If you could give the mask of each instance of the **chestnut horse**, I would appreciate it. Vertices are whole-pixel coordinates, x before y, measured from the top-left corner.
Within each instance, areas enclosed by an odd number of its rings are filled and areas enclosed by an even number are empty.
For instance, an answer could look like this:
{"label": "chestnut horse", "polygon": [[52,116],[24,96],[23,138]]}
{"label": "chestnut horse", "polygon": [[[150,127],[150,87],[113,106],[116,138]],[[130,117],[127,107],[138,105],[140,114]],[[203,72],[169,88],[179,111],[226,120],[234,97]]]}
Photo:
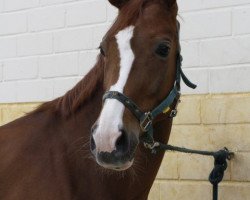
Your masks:
{"label": "chestnut horse", "polygon": [[[100,54],[95,65],[91,70],[74,88],[58,99],[45,103],[31,113],[0,128],[0,199],[9,200],[146,200],[159,168],[164,154],[163,152],[154,155],[139,142],[142,132],[138,121],[130,111],[118,100],[109,98],[103,103],[103,96],[106,91],[116,91],[130,97],[144,111],[151,110],[161,102],[169,94],[175,83],[176,73],[176,58],[179,50],[177,14],[177,5],[176,0],[108,0],[120,10],[115,22],[103,39],[100,46]],[[169,118],[170,111],[166,111],[165,114],[160,115],[154,123],[154,136],[156,140],[164,143],[168,142],[172,124],[172,118]]]}

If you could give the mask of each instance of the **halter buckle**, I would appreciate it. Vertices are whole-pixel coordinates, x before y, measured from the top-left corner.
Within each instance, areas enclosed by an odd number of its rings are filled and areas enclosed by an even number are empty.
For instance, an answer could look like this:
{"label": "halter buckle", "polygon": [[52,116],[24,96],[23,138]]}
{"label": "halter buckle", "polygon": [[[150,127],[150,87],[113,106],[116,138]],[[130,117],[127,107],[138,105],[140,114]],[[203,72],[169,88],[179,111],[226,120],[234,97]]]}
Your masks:
{"label": "halter buckle", "polygon": [[149,131],[149,127],[153,124],[152,123],[153,118],[151,112],[146,112],[144,117],[140,122],[140,126],[143,132],[147,132]]}
{"label": "halter buckle", "polygon": [[173,109],[175,110],[172,110],[170,114],[170,118],[175,118],[176,117],[178,112],[177,109]]}
{"label": "halter buckle", "polygon": [[171,112],[169,117],[171,118],[175,118],[177,116],[178,112],[177,108],[179,104],[181,101],[179,98],[180,98],[180,94],[179,93],[176,104],[174,108]]}

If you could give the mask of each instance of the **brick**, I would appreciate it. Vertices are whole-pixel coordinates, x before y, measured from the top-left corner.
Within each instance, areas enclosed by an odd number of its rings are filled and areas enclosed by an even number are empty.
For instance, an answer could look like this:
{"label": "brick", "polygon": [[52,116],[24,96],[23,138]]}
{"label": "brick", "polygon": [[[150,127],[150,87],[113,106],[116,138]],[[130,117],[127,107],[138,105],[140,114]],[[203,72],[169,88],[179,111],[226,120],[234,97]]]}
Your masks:
{"label": "brick", "polygon": [[4,123],[3,124],[2,113],[2,106],[0,106],[0,125],[1,127]]}
{"label": "brick", "polygon": [[183,14],[182,16],[185,20],[181,24],[181,38],[185,40],[190,39],[206,38],[224,36],[231,35],[231,11],[229,8],[228,10],[218,11],[199,12],[193,13]]}
{"label": "brick", "polygon": [[108,6],[107,4],[107,18],[109,22],[113,22],[116,18],[118,14],[118,9],[110,4],[110,3],[107,2]]}
{"label": "brick", "polygon": [[160,198],[160,183],[159,182],[155,182],[152,187],[150,191],[150,193],[148,199],[151,200],[159,200]]}
{"label": "brick", "polygon": [[[180,180],[208,180],[208,177],[214,167],[214,161],[213,157],[209,157],[205,156],[188,154],[179,154],[178,157],[178,168]],[[229,166],[225,173],[223,181],[224,180],[230,180],[230,168]]]}
{"label": "brick", "polygon": [[219,149],[225,147],[232,151],[239,152],[237,151],[243,152],[250,151],[250,138],[249,136],[250,124],[222,124],[218,125],[212,125],[206,126],[206,133],[210,135],[210,143],[213,145],[214,149]]}
{"label": "brick", "polygon": [[215,0],[211,0],[209,1],[203,1],[204,5],[204,8],[213,8],[220,7],[231,6],[240,5],[249,4],[250,2],[249,0],[236,0],[238,1],[232,0],[221,0],[219,1]]}
{"label": "brick", "polygon": [[233,26],[233,30],[234,34],[238,34],[236,35],[243,34],[249,34],[250,32],[250,27],[245,24],[244,22],[250,21],[250,6],[236,9],[233,10],[233,22],[232,20]]}
{"label": "brick", "polygon": [[107,25],[103,25],[95,26],[93,29],[93,36],[94,34],[93,39],[94,37],[93,44],[93,48],[96,49],[100,46],[100,42],[101,43],[103,38],[108,30],[109,30],[110,26],[109,24],[105,24]]}
{"label": "brick", "polygon": [[2,124],[6,124],[14,120],[19,118],[32,111],[37,107],[37,104],[25,104],[17,105],[13,104],[15,105],[9,105],[2,108]]}
{"label": "brick", "polygon": [[0,12],[2,12],[4,8],[4,1],[2,0],[0,0]]}
{"label": "brick", "polygon": [[2,119],[3,117],[2,122],[4,124],[6,124],[24,115],[24,113],[21,109],[20,111],[20,108],[16,107],[15,111],[13,108],[2,108]]}
{"label": "brick", "polygon": [[54,80],[54,98],[56,98],[64,95],[67,91],[71,89],[76,85],[79,80],[78,78],[74,77],[72,78],[66,78],[58,79]]}
{"label": "brick", "polygon": [[232,180],[241,181],[250,181],[250,172],[249,174],[250,168],[250,154],[249,152],[243,153],[238,153],[236,152],[233,160],[232,161]]}
{"label": "brick", "polygon": [[223,200],[248,200],[250,195],[250,184],[248,183],[222,183],[220,186],[219,193],[220,199]]}
{"label": "brick", "polygon": [[88,24],[93,24],[98,23],[105,22],[107,17],[106,16],[106,5],[105,1],[101,0],[94,0],[96,1],[87,2],[77,3],[67,8],[67,24],[68,26],[72,26]]}
{"label": "brick", "polygon": [[16,44],[16,38],[12,37],[7,37],[9,38],[0,38],[0,59],[8,58],[13,57],[15,57],[17,53]]}
{"label": "brick", "polygon": [[37,9],[33,10],[29,15],[29,30],[32,31],[38,31],[52,29],[60,28],[64,27],[65,23],[65,11],[64,7],[55,7],[49,8],[45,7],[47,8]]}
{"label": "brick", "polygon": [[[248,36],[246,37],[238,37],[222,39],[210,40],[204,41],[200,43],[200,53],[201,65],[204,66],[213,66],[230,65],[235,64],[246,63],[250,62],[250,58],[248,53],[250,50],[250,37]],[[236,51],[237,49],[237,53],[235,53]]]}
{"label": "brick", "polygon": [[189,88],[189,87],[185,85],[183,81],[181,82],[182,88],[182,93],[185,94],[205,94],[209,93],[209,69],[207,68],[186,68],[182,71],[184,71],[186,75],[193,83],[197,85],[197,88],[195,89]]}
{"label": "brick", "polygon": [[4,64],[0,63],[0,83],[3,79],[3,65]]}
{"label": "brick", "polygon": [[24,9],[31,8],[35,7],[39,5],[39,0],[21,0],[23,1],[17,0],[5,0],[4,5],[4,11],[9,11],[20,10]]}
{"label": "brick", "polygon": [[169,143],[170,144],[178,146],[183,147],[200,150],[214,150],[213,146],[210,142],[209,144],[209,134],[206,133],[206,129],[203,126],[199,125],[174,125],[171,133]]}
{"label": "brick", "polygon": [[64,76],[68,76],[77,75],[78,73],[78,54],[76,53],[72,53],[70,54],[62,54],[56,55],[44,56],[39,58],[39,73],[40,77],[47,78],[57,77]]}
{"label": "brick", "polygon": [[174,124],[200,124],[201,122],[200,112],[201,106],[201,97],[199,96],[185,96],[181,97],[181,102],[178,107],[178,114],[176,118],[174,120]]}
{"label": "brick", "polygon": [[51,100],[51,99],[53,96],[53,82],[50,80],[39,80],[35,81],[27,81],[17,82],[16,86],[17,94],[17,102],[38,102]]}
{"label": "brick", "polygon": [[0,27],[1,27],[0,31],[0,35],[8,35],[12,34],[23,33],[27,31],[27,18],[26,14],[21,13],[16,14],[16,13],[14,14],[1,14],[0,17]]}
{"label": "brick", "polygon": [[183,66],[184,68],[189,67],[195,67],[199,66],[200,62],[199,55],[199,42],[182,41],[181,44],[182,55],[184,59],[183,60]]}
{"label": "brick", "polygon": [[165,182],[161,182],[160,185],[160,199],[165,199],[167,198],[171,200],[191,200],[189,199],[196,200],[211,200],[211,194],[212,192],[210,183],[206,183],[200,182],[199,183],[193,182],[182,182],[172,181],[169,181]]}
{"label": "brick", "polygon": [[68,2],[77,1],[75,0],[40,0],[40,4],[43,6],[56,4],[60,4]]}
{"label": "brick", "polygon": [[215,93],[222,93],[225,91],[232,93],[246,92],[250,91],[250,65],[248,66],[241,66],[237,66],[223,67],[210,70],[210,83],[209,81],[210,88],[210,92]]}
{"label": "brick", "polygon": [[54,41],[55,51],[58,52],[63,52],[81,50],[92,49],[93,37],[93,32],[91,28],[78,28],[78,29],[59,31],[54,34]]}
{"label": "brick", "polygon": [[196,0],[184,1],[178,0],[178,4],[179,6],[180,12],[192,11],[197,10],[201,10],[211,8],[209,9],[213,8],[226,7],[238,5],[242,5],[250,3],[250,1],[248,0],[236,0],[238,1],[232,0],[219,0],[221,1],[215,0],[206,1],[202,0]]}
{"label": "brick", "polygon": [[165,155],[160,168],[157,175],[157,179],[178,179],[178,160],[177,153],[173,153],[167,152]]}
{"label": "brick", "polygon": [[37,34],[31,34],[20,36],[17,39],[17,52],[19,56],[24,56],[39,55],[52,53],[53,47],[53,38],[51,33],[41,33]]}
{"label": "brick", "polygon": [[100,52],[96,51],[84,51],[86,52],[81,52],[79,55],[79,74],[85,76],[89,70],[93,67],[97,60],[97,54]]}
{"label": "brick", "polygon": [[16,83],[14,82],[0,82],[0,103],[11,103],[16,101],[16,96],[17,92]]}
{"label": "brick", "polygon": [[245,94],[247,95],[233,95],[223,96],[225,95],[209,96],[202,100],[201,114],[202,118],[202,122],[205,124],[221,124],[225,123],[227,124],[234,123],[232,124],[239,123],[249,123],[250,121],[250,98],[249,94]]}
{"label": "brick", "polygon": [[4,76],[4,80],[12,80],[31,79],[36,78],[38,74],[38,63],[37,58],[33,57],[31,58],[19,59],[9,60],[5,61],[4,64],[3,72]]}
{"label": "brick", "polygon": [[203,4],[203,0],[191,0],[187,2],[188,1],[184,1],[178,0],[178,4],[180,12],[190,11],[195,10],[200,10],[204,8]]}

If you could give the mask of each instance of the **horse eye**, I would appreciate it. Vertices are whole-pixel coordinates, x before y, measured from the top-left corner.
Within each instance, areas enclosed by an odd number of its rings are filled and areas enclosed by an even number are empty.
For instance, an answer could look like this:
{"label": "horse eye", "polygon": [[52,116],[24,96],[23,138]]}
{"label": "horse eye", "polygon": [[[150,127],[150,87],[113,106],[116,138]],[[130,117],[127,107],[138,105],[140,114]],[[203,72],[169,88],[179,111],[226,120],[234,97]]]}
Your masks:
{"label": "horse eye", "polygon": [[155,53],[156,51],[156,54],[164,58],[166,58],[168,56],[170,48],[169,45],[162,43],[158,45],[158,48],[157,46]]}
{"label": "horse eye", "polygon": [[100,49],[100,53],[104,56],[105,56],[105,52],[102,47],[101,45],[99,48]]}

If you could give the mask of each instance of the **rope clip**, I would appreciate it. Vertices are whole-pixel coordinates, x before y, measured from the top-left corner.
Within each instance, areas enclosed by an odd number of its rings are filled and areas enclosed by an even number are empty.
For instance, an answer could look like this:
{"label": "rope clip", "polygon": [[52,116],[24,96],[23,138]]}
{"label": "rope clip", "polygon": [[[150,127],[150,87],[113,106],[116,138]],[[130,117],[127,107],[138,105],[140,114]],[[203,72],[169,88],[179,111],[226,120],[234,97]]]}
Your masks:
{"label": "rope clip", "polygon": [[232,160],[234,157],[234,153],[229,151],[228,148],[224,147],[223,151],[224,150],[227,154],[226,160],[227,159],[228,160]]}
{"label": "rope clip", "polygon": [[158,142],[148,143],[144,142],[144,147],[151,150],[152,154],[156,154],[157,153],[156,148],[160,146],[160,143]]}

